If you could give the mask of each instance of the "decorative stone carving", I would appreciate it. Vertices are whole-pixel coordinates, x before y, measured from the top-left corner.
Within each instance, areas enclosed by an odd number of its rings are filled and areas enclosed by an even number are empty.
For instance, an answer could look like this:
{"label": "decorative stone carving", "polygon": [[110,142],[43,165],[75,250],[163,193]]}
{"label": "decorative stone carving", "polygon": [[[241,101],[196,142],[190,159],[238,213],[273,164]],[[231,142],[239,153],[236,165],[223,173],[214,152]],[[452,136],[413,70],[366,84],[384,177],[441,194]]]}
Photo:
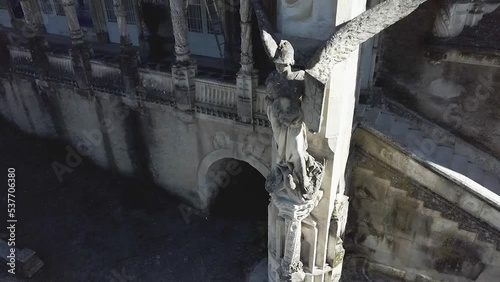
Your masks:
{"label": "decorative stone carving", "polygon": [[40,18],[35,15],[33,11],[30,0],[20,0],[21,7],[23,11],[25,20],[25,25],[23,28],[23,36],[27,37],[30,50],[34,67],[38,76],[45,76],[49,69],[49,62],[46,53],[48,49],[48,44],[43,34],[44,30],[43,25],[39,20]]}
{"label": "decorative stone carving", "polygon": [[89,96],[91,91],[92,69],[90,59],[92,58],[93,52],[89,45],[85,43],[81,43],[73,46],[70,50],[71,61],[72,63],[74,74],[75,79],[79,88],[83,90],[89,90]]}
{"label": "decorative stone carving", "polygon": [[241,121],[249,123],[253,122],[253,109],[256,102],[256,89],[258,86],[258,79],[257,70],[253,70],[253,51],[252,40],[251,19],[252,11],[250,8],[250,4],[249,0],[241,0],[240,6],[241,28],[241,68],[237,75],[237,89],[238,101],[237,99],[238,116],[240,117]]}
{"label": "decorative stone carving", "polygon": [[91,93],[91,84],[92,72],[90,60],[93,55],[93,51],[89,45],[84,42],[84,35],[79,23],[76,11],[75,0],[62,0],[62,3],[68,24],[72,46],[70,50],[71,61],[73,66],[74,76],[78,86],[89,97]]}
{"label": "decorative stone carving", "polygon": [[438,37],[453,37],[459,35],[463,30],[466,25],[472,27],[478,24],[484,15],[494,11],[500,6],[500,0],[448,0],[437,16],[434,26],[434,35]]}
{"label": "decorative stone carving", "polygon": [[195,78],[197,71],[197,66],[193,63],[186,64],[178,63],[172,65],[172,74],[174,85],[174,95],[176,100],[177,108],[187,111],[192,110],[194,105],[195,95],[196,90],[195,83]]}
{"label": "decorative stone carving", "polygon": [[136,107],[138,102],[137,97],[137,87],[141,85],[138,67],[140,64],[140,58],[138,53],[133,47],[129,37],[127,29],[125,8],[122,0],[113,0],[114,10],[117,20],[120,37],[121,52],[120,63],[121,74],[124,85],[126,97],[123,101],[131,107]]}
{"label": "decorative stone carving", "polygon": [[175,53],[177,62],[186,62],[190,60],[189,55],[190,54],[188,41],[187,36],[188,29],[186,16],[187,12],[187,0],[171,0],[170,3],[171,16],[174,34],[175,42]]}
{"label": "decorative stone carving", "polygon": [[75,0],[62,0],[61,3],[64,9],[65,15],[68,22],[68,25],[70,33],[70,37],[74,45],[79,44],[81,44],[85,41],[83,40],[84,36],[83,32],[80,26],[76,11],[75,2]]}
{"label": "decorative stone carving", "polygon": [[[304,281],[305,275],[301,258],[301,249],[302,221],[307,218],[319,203],[323,195],[321,188],[323,177],[325,173],[325,164],[317,161],[307,151],[307,129],[311,124],[315,133],[320,131],[325,87],[334,65],[347,59],[359,45],[387,27],[405,17],[426,0],[388,0],[353,19],[337,31],[314,56],[309,62],[307,70],[292,71],[292,66],[295,62],[293,46],[284,39],[278,45],[260,0],[251,0],[254,6],[266,52],[275,64],[276,70],[266,79],[267,95],[267,115],[271,123],[276,149],[276,162],[266,181],[266,190],[271,194],[272,202],[271,212],[276,208],[278,216],[270,213],[269,220],[275,221],[276,228],[270,231],[276,238],[275,245],[270,239],[270,281],[275,281],[273,270],[277,271],[279,282]],[[333,227],[334,239],[332,251],[339,269],[329,277],[338,281],[343,255],[342,241],[339,234],[345,224],[339,212],[333,220],[334,224],[321,222],[328,228]],[[321,260],[320,275],[333,270]],[[336,203],[330,209],[346,211],[346,203]],[[327,241],[315,243],[314,247],[319,246],[327,248]],[[337,189],[341,183],[332,183],[328,189]],[[330,221],[333,215],[323,215]],[[316,275],[315,269],[310,269],[312,275]],[[286,3],[300,3],[291,0]],[[279,259],[279,267],[275,264]],[[343,174],[343,171],[335,173]],[[335,194],[335,190],[329,192]]]}
{"label": "decorative stone carving", "polygon": [[278,214],[285,219],[285,248],[278,273],[282,281],[303,281],[305,276],[300,258],[301,221],[306,218],[318,203],[322,195],[320,188],[325,166],[317,161],[307,152],[307,128],[303,121],[303,114],[301,108],[301,100],[304,93],[304,85],[303,81],[304,71],[292,71],[291,67],[294,63],[294,51],[292,45],[287,41],[281,41],[275,53],[274,62],[277,70],[270,74],[266,81],[267,91],[267,114],[270,121],[277,149],[276,163],[266,181],[266,189],[271,195],[273,202],[278,209]]}
{"label": "decorative stone carving", "polygon": [[187,20],[186,16],[187,12],[187,4],[186,0],[170,0],[171,16],[175,41],[175,49],[176,61],[172,67],[172,74],[174,81],[174,93],[176,100],[177,108],[188,111],[193,109],[194,105],[195,87],[195,83],[194,79],[197,73],[197,67],[195,61],[190,58],[189,47],[187,37]]}

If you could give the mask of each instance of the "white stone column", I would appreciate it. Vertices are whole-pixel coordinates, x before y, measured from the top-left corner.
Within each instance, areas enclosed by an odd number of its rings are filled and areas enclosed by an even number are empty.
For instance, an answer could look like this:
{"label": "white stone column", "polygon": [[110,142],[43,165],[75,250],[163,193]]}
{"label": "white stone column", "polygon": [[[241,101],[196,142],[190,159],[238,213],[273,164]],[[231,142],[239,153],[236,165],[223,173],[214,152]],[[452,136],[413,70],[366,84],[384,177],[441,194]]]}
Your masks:
{"label": "white stone column", "polygon": [[189,46],[187,36],[188,29],[187,20],[187,0],[170,0],[170,7],[172,23],[175,41],[175,50],[176,62],[188,62],[190,59],[189,54],[190,56]]}
{"label": "white stone column", "polygon": [[251,19],[252,11],[249,0],[241,0],[240,5],[241,31],[241,68],[237,75],[237,92],[238,98],[237,102],[238,112],[241,121],[248,123],[252,123],[253,117],[253,106],[256,101],[256,89],[258,86],[258,72],[253,67],[253,51],[252,38]]}
{"label": "white stone column", "polygon": [[113,0],[114,10],[117,19],[117,23],[118,29],[120,36],[120,41],[122,45],[125,44],[131,44],[130,40],[128,37],[126,18],[126,13],[124,5],[122,0]]}
{"label": "white stone column", "polygon": [[38,21],[36,16],[33,10],[31,2],[28,0],[19,0],[19,2],[23,11],[26,26],[29,30],[26,31],[30,32],[30,31],[35,35],[42,35],[41,28],[40,30],[41,25]]}
{"label": "white stone column", "polygon": [[20,0],[21,7],[23,11],[25,20],[25,25],[23,28],[23,35],[27,37],[29,41],[30,50],[32,57],[33,64],[36,70],[37,76],[41,77],[47,74],[49,70],[49,65],[48,58],[46,53],[48,49],[48,44],[44,35],[44,29],[43,24],[40,20],[41,18],[36,14],[34,9],[30,0]]}
{"label": "white stone column", "polygon": [[62,0],[62,4],[64,9],[65,15],[68,22],[68,26],[70,33],[70,37],[73,45],[70,50],[70,54],[75,77],[80,93],[87,97],[91,96],[91,83],[92,73],[90,60],[93,54],[93,52],[89,45],[84,42],[84,35],[77,16],[75,0]]}
{"label": "white stone column", "polygon": [[98,42],[103,43],[109,43],[109,36],[107,28],[104,4],[102,0],[90,0],[90,9],[93,25],[95,29]]}
{"label": "white stone column", "polygon": [[[324,150],[328,153],[324,156],[327,160],[327,164],[322,189],[325,193],[317,208],[311,214],[317,219],[318,233],[316,260],[316,267],[324,272],[317,278],[335,282],[340,281],[345,251],[343,245],[343,240],[349,204],[348,198],[345,194],[345,180],[350,148],[354,111],[356,102],[357,78],[359,59],[359,51],[357,47],[346,59],[339,63],[335,64],[328,80],[324,85],[325,101],[323,114],[324,128],[320,133],[314,136],[310,146],[311,150]],[[365,1],[339,0],[337,11],[337,25],[347,22],[364,11],[366,7]]]}
{"label": "white stone column", "polygon": [[76,5],[75,0],[62,0],[61,2],[64,9],[65,15],[68,22],[68,26],[70,33],[70,37],[73,45],[82,44],[83,44],[84,40],[84,35],[79,23],[78,16],[77,18]]}
{"label": "white stone column", "polygon": [[175,43],[175,51],[176,61],[172,66],[172,73],[174,84],[174,94],[177,106],[179,109],[188,111],[193,109],[194,105],[195,89],[195,83],[194,79],[197,72],[197,67],[195,61],[190,58],[189,46],[187,36],[188,29],[187,18],[187,0],[170,0],[170,7]]}
{"label": "white stone column", "polygon": [[122,0],[113,0],[114,10],[117,20],[120,37],[121,52],[120,57],[120,66],[122,79],[124,86],[126,97],[124,100],[125,103],[132,107],[138,106],[137,93],[137,89],[140,85],[140,75],[139,77],[138,67],[140,63],[140,58],[138,52],[133,46],[129,38],[127,29],[126,14],[124,5]]}

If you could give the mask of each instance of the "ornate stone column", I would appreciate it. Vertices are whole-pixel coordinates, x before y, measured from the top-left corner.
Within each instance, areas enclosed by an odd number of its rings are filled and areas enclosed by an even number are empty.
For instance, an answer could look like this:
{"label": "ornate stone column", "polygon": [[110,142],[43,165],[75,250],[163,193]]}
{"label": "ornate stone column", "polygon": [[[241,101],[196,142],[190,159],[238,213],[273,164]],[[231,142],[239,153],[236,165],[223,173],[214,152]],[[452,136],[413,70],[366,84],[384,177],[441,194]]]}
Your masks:
{"label": "ornate stone column", "polygon": [[148,50],[149,48],[147,39],[145,35],[145,29],[146,27],[143,19],[142,4],[141,6],[142,1],[136,0],[132,0],[132,3],[134,8],[134,12],[136,16],[136,22],[138,30],[139,36],[139,44],[142,51]]}
{"label": "ornate stone column", "polygon": [[[323,192],[319,191],[309,200],[305,200],[300,196],[289,190],[289,187],[282,187],[281,190],[271,193],[272,204],[278,213],[274,215],[270,215],[270,222],[276,222],[279,227],[272,227],[272,232],[278,232],[275,236],[281,237],[278,241],[278,247],[279,251],[275,253],[270,252],[271,258],[274,262],[270,263],[269,281],[279,281],[287,282],[304,281],[306,274],[304,270],[304,264],[301,259],[302,247],[302,239],[303,233],[302,226],[303,222],[317,205],[319,200],[322,198]],[[273,243],[270,247],[273,249],[277,247]],[[270,266],[279,262],[279,266]]]}
{"label": "ornate stone column", "polygon": [[44,35],[45,31],[42,23],[39,16],[35,13],[30,0],[20,0],[21,7],[23,11],[25,19],[25,25],[23,28],[23,36],[27,37],[29,42],[29,46],[32,57],[33,64],[36,70],[37,76],[43,76],[47,74],[49,70],[49,65],[48,58],[46,53],[48,49],[48,44]]}
{"label": "ornate stone column", "polygon": [[78,86],[86,96],[91,96],[91,84],[92,72],[90,60],[93,54],[91,47],[84,41],[84,35],[79,23],[76,10],[76,6],[75,0],[62,0],[61,3],[62,3],[68,24],[72,46],[70,50],[70,54],[75,78]]}
{"label": "ornate stone column", "polygon": [[174,82],[174,93],[178,109],[191,111],[194,105],[195,89],[195,83],[194,79],[197,72],[196,62],[190,58],[190,54],[187,36],[188,29],[187,22],[187,0],[170,0],[170,6],[173,29],[175,41],[175,52],[176,60],[172,67],[172,75]]}
{"label": "ornate stone column", "polygon": [[122,78],[125,88],[126,97],[125,102],[134,108],[137,104],[137,87],[140,86],[140,78],[138,70],[138,67],[140,63],[140,58],[138,52],[133,46],[129,38],[127,30],[126,15],[125,8],[122,0],[113,0],[114,10],[117,20],[118,27],[120,35],[121,54],[120,59],[120,65]]}
{"label": "ornate stone column", "polygon": [[107,28],[105,12],[104,4],[102,0],[89,0],[92,20],[94,27],[96,31],[97,40],[102,43],[109,43],[109,36]]}
{"label": "ornate stone column", "polygon": [[258,86],[258,72],[253,67],[253,53],[252,38],[251,19],[252,11],[249,0],[241,0],[240,5],[241,31],[241,68],[237,75],[237,92],[238,98],[237,102],[238,114],[242,122],[252,123],[253,117],[253,106],[256,101],[256,89]]}

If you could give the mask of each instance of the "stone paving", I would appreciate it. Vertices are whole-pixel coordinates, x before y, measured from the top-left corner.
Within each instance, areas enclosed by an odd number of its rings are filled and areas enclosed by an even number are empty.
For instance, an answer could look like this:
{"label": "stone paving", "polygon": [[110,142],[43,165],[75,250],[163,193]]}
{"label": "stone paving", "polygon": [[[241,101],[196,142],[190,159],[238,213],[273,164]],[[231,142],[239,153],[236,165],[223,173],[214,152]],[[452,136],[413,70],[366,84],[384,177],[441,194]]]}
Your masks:
{"label": "stone paving", "polygon": [[[86,160],[72,172],[65,175],[65,181],[60,184],[51,167],[53,161],[64,162],[66,144],[50,142],[22,135],[19,131],[0,120],[0,171],[7,171],[7,167],[15,167],[17,172],[16,210],[18,219],[17,234],[18,249],[26,247],[36,251],[44,265],[29,282],[98,282],[151,281],[155,282],[196,281],[245,281],[247,275],[261,259],[267,257],[267,250],[261,246],[265,243],[267,222],[234,218],[229,215],[218,215],[207,219],[194,215],[184,217],[179,207],[181,203],[156,186],[132,179],[122,177],[96,167]],[[28,281],[21,277],[14,277],[0,267],[0,281]],[[6,207],[6,186],[0,190],[0,207]],[[7,211],[0,211],[0,222],[6,222]],[[5,238],[5,231],[0,231],[0,236]]]}

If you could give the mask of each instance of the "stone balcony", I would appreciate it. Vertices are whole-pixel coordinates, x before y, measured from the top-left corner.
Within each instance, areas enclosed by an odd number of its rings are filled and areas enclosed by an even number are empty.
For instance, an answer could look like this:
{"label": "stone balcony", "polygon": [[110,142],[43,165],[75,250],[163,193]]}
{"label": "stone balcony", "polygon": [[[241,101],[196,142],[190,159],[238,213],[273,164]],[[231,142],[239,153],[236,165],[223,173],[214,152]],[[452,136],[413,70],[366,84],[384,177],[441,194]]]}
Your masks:
{"label": "stone balcony", "polygon": [[[226,76],[212,73],[203,70],[198,72],[195,82],[195,111],[204,114],[235,120],[239,120],[237,108],[237,90],[235,78],[230,79]],[[175,107],[175,99],[173,93],[173,80],[169,69],[142,63],[139,69],[139,73],[144,93],[139,99]],[[125,90],[121,78],[120,67],[116,60],[105,61],[106,56],[101,55],[91,60],[92,74],[92,88],[96,91],[122,96]],[[49,76],[42,79],[50,81],[76,86],[76,81],[74,80],[72,64],[69,55],[52,52],[48,54],[50,69]],[[33,65],[30,51],[22,46],[10,47],[9,48],[13,73],[34,77],[36,74]],[[253,108],[255,125],[269,127],[269,122],[266,115],[265,94],[265,88],[261,85],[257,90],[255,104]]]}

